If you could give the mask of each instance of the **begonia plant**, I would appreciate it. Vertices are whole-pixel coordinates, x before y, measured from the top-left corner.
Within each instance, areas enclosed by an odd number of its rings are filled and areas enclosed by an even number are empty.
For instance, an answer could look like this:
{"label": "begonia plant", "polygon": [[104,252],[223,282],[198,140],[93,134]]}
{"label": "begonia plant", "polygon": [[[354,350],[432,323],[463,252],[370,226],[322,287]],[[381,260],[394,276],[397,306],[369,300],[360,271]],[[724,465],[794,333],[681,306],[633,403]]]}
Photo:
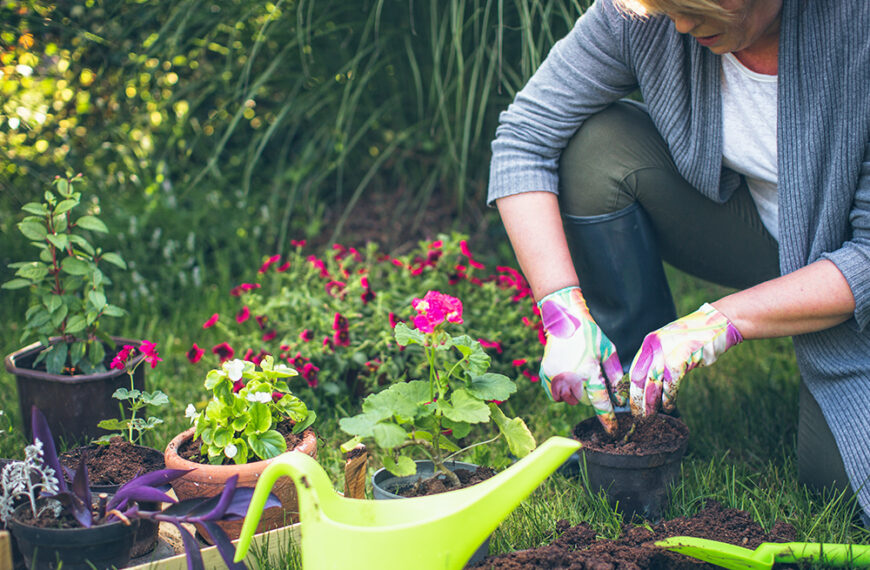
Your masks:
{"label": "begonia plant", "polygon": [[[458,298],[430,290],[422,299],[416,298],[411,302],[414,309],[413,328],[398,322],[394,330],[396,340],[401,347],[419,346],[427,364],[428,378],[398,382],[379,392],[366,397],[362,404],[362,412],[352,417],[340,419],[339,425],[342,430],[355,437],[344,444],[343,449],[351,449],[362,440],[370,439],[389,453],[382,458],[385,467],[393,474],[403,476],[416,474],[416,466],[410,452],[418,450],[433,461],[434,467],[459,486],[458,477],[444,465],[446,461],[474,446],[491,443],[503,436],[514,456],[526,456],[535,446],[534,438],[522,418],[508,418],[498,406],[517,391],[516,384],[505,375],[489,372],[491,360],[479,342],[465,334],[451,335],[448,326],[462,323],[462,303]],[[484,441],[472,443],[461,449],[457,442],[470,434],[475,426],[485,425],[495,423],[497,435]]]}
{"label": "begonia plant", "polygon": [[315,421],[317,414],[291,392],[286,379],[299,375],[295,369],[282,363],[275,363],[271,356],[266,356],[259,363],[260,370],[253,362],[236,359],[226,361],[218,368],[208,372],[203,386],[213,394],[205,409],[199,413],[191,403],[185,412],[195,426],[194,439],[201,439],[201,452],[213,465],[229,461],[244,465],[253,458],[265,460],[287,451],[286,440],[276,427],[283,421],[292,422],[292,433],[300,433]]}

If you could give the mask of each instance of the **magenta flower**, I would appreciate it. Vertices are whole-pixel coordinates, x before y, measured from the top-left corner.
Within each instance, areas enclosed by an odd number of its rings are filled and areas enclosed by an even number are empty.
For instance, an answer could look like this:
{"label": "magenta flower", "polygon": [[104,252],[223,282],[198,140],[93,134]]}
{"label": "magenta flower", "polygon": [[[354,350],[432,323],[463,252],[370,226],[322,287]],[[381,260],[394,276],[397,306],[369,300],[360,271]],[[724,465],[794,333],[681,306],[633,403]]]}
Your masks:
{"label": "magenta flower", "polygon": [[217,355],[220,359],[221,363],[234,357],[235,352],[231,346],[226,342],[216,345],[212,348],[212,352]]}
{"label": "magenta flower", "polygon": [[250,316],[250,311],[247,305],[243,307],[237,314],[235,318],[236,322],[240,324],[246,321]]}
{"label": "magenta flower", "polygon": [[124,345],[122,348],[112,360],[110,367],[111,369],[115,369],[122,370],[126,368],[126,363],[129,358],[131,354],[135,349],[135,347],[128,345]]}
{"label": "magenta flower", "polygon": [[285,261],[283,264],[278,267],[276,267],[276,271],[279,272],[285,272],[289,269],[291,265],[290,261]]}
{"label": "magenta flower", "polygon": [[313,339],[314,335],[312,331],[308,329],[304,329],[299,335],[300,340],[303,342],[309,342]]}
{"label": "magenta flower", "polygon": [[145,356],[145,362],[149,363],[152,369],[156,367],[158,361],[162,361],[156,350],[156,344],[143,339],[140,345],[139,349]]}
{"label": "magenta flower", "polygon": [[388,317],[391,328],[395,328],[395,327],[399,322],[403,322],[400,318],[399,320],[393,312],[388,312]]}
{"label": "magenta flower", "polygon": [[304,247],[306,244],[306,240],[300,240],[290,239],[290,244],[295,247]]}
{"label": "magenta flower", "polygon": [[341,299],[344,295],[346,284],[342,282],[334,280],[329,280],[325,285],[325,290],[330,296]]}
{"label": "magenta flower", "polygon": [[267,332],[263,334],[262,341],[266,342],[270,341],[276,337],[277,333],[276,329],[272,329]]}
{"label": "magenta flower", "polygon": [[418,313],[413,319],[414,324],[419,331],[427,333],[433,332],[435,327],[446,321],[458,324],[462,324],[462,304],[459,299],[436,291],[428,291],[423,299],[415,298],[412,302],[412,306]]}
{"label": "magenta flower", "polygon": [[280,262],[280,255],[273,255],[266,260],[261,266],[258,271],[258,273],[264,273],[274,264]]}
{"label": "magenta flower", "polygon": [[261,330],[265,328],[265,325],[268,319],[267,316],[263,315],[259,315],[254,317],[258,325]]}
{"label": "magenta flower", "polygon": [[483,348],[494,348],[498,354],[502,354],[503,350],[501,343],[496,341],[491,341],[481,338],[477,340]]}
{"label": "magenta flower", "polygon": [[197,363],[201,359],[204,354],[205,350],[201,348],[195,343],[193,343],[192,347],[187,351],[186,355],[188,359],[191,363]]}
{"label": "magenta flower", "polygon": [[219,318],[219,314],[215,312],[204,324],[203,322],[202,328],[209,328],[213,326],[218,322]]}
{"label": "magenta flower", "polygon": [[516,359],[512,360],[512,365],[516,367],[519,367],[524,365],[527,363],[527,359],[521,358],[523,359]]}
{"label": "magenta flower", "polygon": [[484,265],[474,260],[470,251],[467,244],[467,240],[460,240],[460,249],[463,255],[464,255],[468,258],[468,262],[470,266],[475,268],[482,269],[484,268]]}
{"label": "magenta flower", "polygon": [[306,381],[311,388],[316,388],[318,384],[318,373],[320,369],[316,366],[307,361],[303,366],[300,372],[302,376]]}

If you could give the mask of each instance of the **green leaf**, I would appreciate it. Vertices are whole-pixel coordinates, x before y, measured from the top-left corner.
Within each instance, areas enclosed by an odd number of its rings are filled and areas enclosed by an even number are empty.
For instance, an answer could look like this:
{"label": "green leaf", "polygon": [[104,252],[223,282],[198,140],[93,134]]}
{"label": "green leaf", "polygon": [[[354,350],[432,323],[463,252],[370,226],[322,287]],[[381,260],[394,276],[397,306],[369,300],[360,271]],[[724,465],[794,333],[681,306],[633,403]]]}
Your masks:
{"label": "green leaf", "polygon": [[[452,429],[452,438],[460,439],[466,437],[470,432],[472,428],[471,424],[464,422],[453,422],[445,417],[442,421],[442,427],[445,429]],[[443,436],[441,440],[445,439]]]}
{"label": "green leaf", "polygon": [[517,387],[515,383],[507,377],[503,375],[494,373],[487,373],[473,378],[469,390],[472,394],[485,401],[492,400],[504,401],[517,391]]}
{"label": "green leaf", "polygon": [[43,304],[49,312],[54,312],[62,306],[62,300],[60,296],[55,294],[49,293],[42,297]]}
{"label": "green leaf", "polygon": [[378,446],[384,449],[392,449],[398,446],[408,439],[408,434],[403,428],[396,424],[391,422],[382,422],[374,426],[372,431],[375,442]]}
{"label": "green leaf", "polygon": [[78,200],[70,199],[65,199],[58,203],[54,210],[54,214],[57,215],[65,213],[69,211],[75,207],[79,202]]}
{"label": "green leaf", "polygon": [[86,328],[87,324],[85,317],[81,315],[72,315],[66,323],[65,327],[64,332],[68,334],[74,334],[80,332]]}
{"label": "green leaf", "polygon": [[449,404],[440,399],[437,403],[439,409],[442,411],[443,415],[452,421],[456,422],[479,423],[487,422],[490,418],[490,410],[484,402],[470,394],[466,389],[458,389],[453,392]]}
{"label": "green leaf", "polygon": [[213,369],[208,372],[206,378],[204,382],[204,387],[209,390],[213,390],[217,384],[224,380],[228,379],[227,373],[220,369]]}
{"label": "green leaf", "polygon": [[23,221],[18,224],[19,231],[28,239],[35,241],[43,241],[48,233],[45,224],[33,221]]}
{"label": "green leaf", "polygon": [[225,426],[220,426],[215,428],[213,436],[214,440],[214,445],[223,448],[227,446],[231,441],[233,434],[229,428]]}
{"label": "green leaf", "polygon": [[30,314],[27,322],[27,326],[31,328],[38,328],[50,321],[50,314],[40,306],[36,306],[39,308],[31,314]]}
{"label": "green leaf", "polygon": [[391,388],[408,400],[418,405],[427,403],[431,401],[430,384],[428,381],[420,380],[413,380],[415,381],[402,382],[394,384]]}
{"label": "green leaf", "polygon": [[374,426],[383,419],[375,415],[364,413],[347,418],[341,418],[339,421],[339,428],[347,434],[363,437],[372,437]]}
{"label": "green leaf", "polygon": [[2,286],[3,289],[11,290],[24,288],[31,285],[31,281],[24,279],[16,278],[6,282]]}
{"label": "green leaf", "polygon": [[88,299],[96,311],[101,311],[105,307],[106,303],[106,298],[105,294],[101,291],[93,290],[88,293]]}
{"label": "green leaf", "polygon": [[417,401],[409,399],[403,392],[404,388],[400,388],[401,383],[392,385],[387,389],[369,396],[363,402],[362,408],[365,413],[376,415],[381,419],[386,419],[395,415],[407,418],[411,418],[416,415],[418,405]]}
{"label": "green leaf", "polygon": [[100,421],[97,425],[100,428],[112,431],[125,431],[129,426],[129,420],[122,421],[117,419],[108,419]]}
{"label": "green leaf", "polygon": [[259,434],[267,432],[270,428],[272,423],[272,418],[270,408],[265,404],[257,402],[251,404],[249,411],[250,419],[248,426],[248,434]]}
{"label": "green leaf", "polygon": [[163,406],[169,404],[169,399],[167,395],[160,390],[153,392],[142,392],[142,399],[145,404],[155,406]]}
{"label": "green leaf", "polygon": [[60,234],[47,234],[46,237],[47,240],[58,249],[65,250],[69,244],[69,239],[67,234],[62,233]]}
{"label": "green leaf", "polygon": [[316,420],[317,415],[314,410],[309,410],[306,416],[303,420],[297,422],[294,426],[292,432],[295,433],[300,433],[313,424]]}
{"label": "green leaf", "polygon": [[69,358],[71,365],[76,366],[84,357],[86,352],[87,346],[85,342],[80,341],[76,341],[71,345],[70,349]]}
{"label": "green leaf", "polygon": [[349,452],[355,448],[362,441],[362,437],[357,436],[340,445],[340,451],[345,454]]}
{"label": "green leaf", "polygon": [[69,237],[69,241],[74,244],[78,246],[86,253],[91,256],[95,255],[95,251],[93,247],[84,237],[72,233]]}
{"label": "green leaf", "polygon": [[[68,196],[71,191],[71,186],[67,178],[59,177],[55,179],[54,183],[57,188],[58,192],[64,197]],[[46,201],[52,202],[54,199],[50,192],[46,191]]]}
{"label": "green leaf", "polygon": [[67,358],[68,348],[65,343],[59,343],[54,345],[47,351],[45,359],[47,373],[58,375],[62,373]]}
{"label": "green leaf", "polygon": [[40,281],[47,276],[49,272],[49,268],[46,264],[39,262],[32,262],[20,267],[16,272],[17,276],[22,278],[29,279],[35,282]]}
{"label": "green leaf", "polygon": [[90,342],[88,349],[88,360],[96,366],[100,366],[105,358],[105,350],[103,344],[100,342]]}
{"label": "green leaf", "polygon": [[58,309],[51,314],[51,320],[50,320],[52,328],[59,328],[68,314],[68,309],[67,305],[60,305]]}
{"label": "green leaf", "polygon": [[126,315],[127,313],[125,310],[115,305],[108,304],[104,306],[102,313],[103,315],[113,317],[120,317]]}
{"label": "green leaf", "polygon": [[247,443],[241,439],[237,438],[232,441],[237,446],[237,454],[233,459],[237,465],[247,464],[249,455],[249,447]]}
{"label": "green leaf", "polygon": [[115,390],[112,395],[113,398],[119,400],[133,400],[138,398],[141,394],[140,390],[135,389],[131,390],[123,387]]}
{"label": "green leaf", "polygon": [[76,219],[76,225],[84,229],[105,233],[108,233],[108,228],[99,218],[90,215],[86,215]]}
{"label": "green leaf", "polygon": [[394,461],[390,456],[385,456],[382,460],[384,467],[391,473],[396,476],[402,477],[416,475],[416,463],[411,458],[404,456],[399,456],[397,461]]}
{"label": "green leaf", "polygon": [[402,346],[406,346],[410,344],[418,344],[423,345],[425,341],[424,334],[418,330],[409,328],[405,323],[399,322],[394,329],[394,333],[397,343]]}
{"label": "green leaf", "polygon": [[276,430],[270,430],[262,434],[248,435],[247,440],[255,455],[263,459],[269,459],[281,454],[287,450],[286,441],[282,435]]}
{"label": "green leaf", "polygon": [[101,259],[106,262],[116,266],[122,269],[127,269],[127,265],[125,261],[116,253],[109,252],[102,254]]}
{"label": "green leaf", "polygon": [[48,215],[48,209],[42,204],[35,202],[31,202],[22,206],[22,211],[38,216],[44,216]]}
{"label": "green leaf", "polygon": [[489,368],[491,363],[491,359],[486,353],[479,342],[466,335],[460,335],[453,338],[454,346],[459,349],[465,359],[462,364],[462,368],[472,377],[478,376],[484,374]]}
{"label": "green leaf", "polygon": [[508,419],[504,414],[495,404],[490,404],[489,407],[494,421],[507,442],[511,453],[520,458],[524,457],[537,447],[534,437],[525,423],[521,418]]}
{"label": "green leaf", "polygon": [[69,226],[67,216],[64,214],[53,216],[52,221],[52,225],[55,232],[66,232]]}
{"label": "green leaf", "polygon": [[69,274],[78,276],[87,275],[92,271],[92,264],[74,257],[68,257],[62,260],[61,266],[64,271]]}

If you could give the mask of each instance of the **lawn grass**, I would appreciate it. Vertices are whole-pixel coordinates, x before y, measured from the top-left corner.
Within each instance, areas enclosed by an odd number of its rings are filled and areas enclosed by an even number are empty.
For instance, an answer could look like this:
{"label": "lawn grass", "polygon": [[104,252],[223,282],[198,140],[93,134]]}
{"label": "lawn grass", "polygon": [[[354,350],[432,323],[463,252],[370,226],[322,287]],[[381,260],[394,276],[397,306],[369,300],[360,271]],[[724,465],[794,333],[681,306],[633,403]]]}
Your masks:
{"label": "lawn grass", "polygon": [[[823,542],[867,543],[870,534],[860,526],[855,503],[834,493],[814,494],[798,483],[795,458],[799,376],[789,338],[742,343],[724,355],[714,367],[696,369],[684,380],[678,407],[691,432],[689,449],[682,465],[682,476],[673,489],[667,518],[696,513],[708,499],[747,511],[767,531],[779,519],[796,526],[799,540]],[[220,283],[189,291],[189,297],[134,308],[121,335],[155,341],[164,361],[146,374],[149,389],[159,388],[170,396],[169,411],[163,414],[165,423],[156,429],[150,444],[161,449],[171,436],[188,426],[182,412],[187,403],[201,400],[205,393],[200,383],[208,366],[191,366],[184,355],[205,317],[214,312],[231,312],[233,301],[226,293],[231,283]],[[616,538],[621,520],[600,497],[591,495],[578,480],[554,474],[509,516],[491,537],[491,553],[500,553],[542,545],[552,540],[556,521],[563,519],[573,524],[585,521],[593,525],[603,537]],[[589,414],[589,408],[549,403],[539,386],[521,378],[519,392],[508,401],[513,413],[522,415],[540,442],[553,435],[564,435]],[[343,489],[343,457],[337,446],[348,438],[337,427],[338,418],[356,412],[350,400],[331,400],[329,405],[318,409],[319,459],[339,490]],[[14,379],[5,372],[0,377],[0,430],[0,457],[20,457],[23,445]],[[679,315],[724,294],[727,290],[692,278],[667,267]],[[7,325],[0,332],[0,345],[5,355],[19,347],[14,304],[9,297],[0,309]],[[280,560],[263,560],[263,568],[282,568],[298,566],[298,554],[290,547]],[[505,465],[508,459],[495,450],[479,450],[470,459]],[[377,450],[373,450],[368,475],[380,466]]]}

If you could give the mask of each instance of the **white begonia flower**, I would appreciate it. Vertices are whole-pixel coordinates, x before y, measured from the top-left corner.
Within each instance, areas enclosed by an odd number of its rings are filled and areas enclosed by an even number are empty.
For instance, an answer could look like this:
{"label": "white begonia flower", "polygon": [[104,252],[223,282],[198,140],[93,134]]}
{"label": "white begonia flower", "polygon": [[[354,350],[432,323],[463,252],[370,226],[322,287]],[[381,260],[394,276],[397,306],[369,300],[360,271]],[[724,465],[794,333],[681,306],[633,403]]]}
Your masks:
{"label": "white begonia flower", "polygon": [[264,403],[268,403],[272,401],[272,395],[267,392],[257,392],[253,393],[248,393],[246,397],[247,401],[254,402]]}
{"label": "white begonia flower", "polygon": [[241,379],[243,372],[245,364],[243,360],[237,359],[233,359],[223,364],[223,369],[227,372],[228,376],[231,381],[235,382]]}
{"label": "white begonia flower", "polygon": [[230,443],[224,449],[224,453],[227,458],[231,459],[236,456],[238,452],[238,448],[234,444]]}
{"label": "white begonia flower", "polygon": [[193,420],[196,416],[197,414],[195,406],[191,403],[189,403],[186,408],[185,411],[185,417],[190,419]]}

